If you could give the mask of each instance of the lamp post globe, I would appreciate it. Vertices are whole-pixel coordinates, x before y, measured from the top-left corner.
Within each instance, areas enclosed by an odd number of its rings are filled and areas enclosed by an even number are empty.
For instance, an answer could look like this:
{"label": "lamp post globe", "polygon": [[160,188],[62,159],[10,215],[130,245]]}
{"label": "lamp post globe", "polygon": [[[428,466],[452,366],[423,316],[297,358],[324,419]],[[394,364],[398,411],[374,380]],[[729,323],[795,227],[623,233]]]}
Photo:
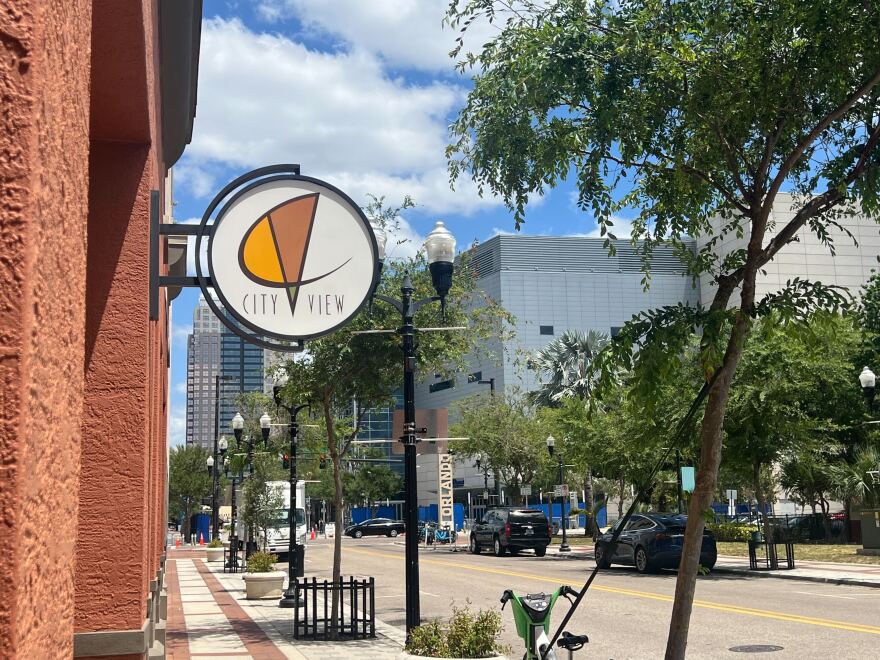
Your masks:
{"label": "lamp post globe", "polygon": [[434,288],[441,299],[441,306],[445,309],[445,299],[452,285],[456,240],[442,221],[437,221],[434,228],[427,236],[424,245]]}
{"label": "lamp post globe", "polygon": [[236,440],[240,442],[242,434],[244,423],[244,419],[239,411],[232,419],[232,426]]}
{"label": "lamp post globe", "polygon": [[548,435],[546,442],[547,449],[550,456],[553,457],[555,452],[555,439],[552,435]]}
{"label": "lamp post globe", "polygon": [[265,411],[259,420],[260,424],[261,430],[264,443],[268,442],[271,426],[271,418]]}
{"label": "lamp post globe", "polygon": [[[225,435],[221,437],[218,443],[218,448],[221,454],[221,455],[225,455],[228,450],[228,441]],[[228,463],[228,458],[227,461]]]}
{"label": "lamp post globe", "polygon": [[206,461],[207,470],[209,475],[213,475],[214,460],[213,456],[209,456]]}
{"label": "lamp post globe", "polygon": [[865,400],[869,413],[873,412],[873,408],[875,393],[876,377],[874,373],[869,367],[865,366],[859,376],[859,382],[862,389]]}

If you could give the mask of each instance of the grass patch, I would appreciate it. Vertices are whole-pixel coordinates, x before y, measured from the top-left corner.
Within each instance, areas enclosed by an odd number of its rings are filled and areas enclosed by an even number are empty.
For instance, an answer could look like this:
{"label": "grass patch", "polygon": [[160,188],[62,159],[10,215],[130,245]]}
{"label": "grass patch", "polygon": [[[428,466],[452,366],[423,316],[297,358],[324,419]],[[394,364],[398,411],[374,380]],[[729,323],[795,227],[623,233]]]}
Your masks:
{"label": "grass patch", "polygon": [[[831,544],[795,544],[794,549],[795,560],[849,563],[876,565],[880,566],[880,556],[866,556],[856,554],[857,545]],[[717,543],[718,554],[723,555],[743,557],[748,557],[748,543],[736,542],[717,542]]]}
{"label": "grass patch", "polygon": [[[582,534],[569,534],[567,537],[567,543],[571,546],[584,546],[593,547],[594,543],[591,536],[585,536]],[[552,538],[551,545],[560,545],[562,542],[562,537],[559,535]]]}

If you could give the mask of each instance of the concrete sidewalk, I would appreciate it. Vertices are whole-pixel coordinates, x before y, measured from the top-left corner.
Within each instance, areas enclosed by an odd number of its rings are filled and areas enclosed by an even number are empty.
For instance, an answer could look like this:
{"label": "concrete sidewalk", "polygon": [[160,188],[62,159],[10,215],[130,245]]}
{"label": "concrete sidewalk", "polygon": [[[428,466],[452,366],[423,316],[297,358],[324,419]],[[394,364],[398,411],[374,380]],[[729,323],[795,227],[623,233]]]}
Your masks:
{"label": "concrete sidewalk", "polygon": [[189,553],[172,552],[167,563],[169,610],[167,656],[169,660],[192,660],[196,658],[222,657],[259,660],[310,660],[357,657],[367,660],[387,660],[398,657],[403,645],[403,632],[376,620],[377,638],[343,642],[307,642],[292,640],[293,610],[279,608],[277,599],[254,601],[245,600],[244,583],[240,574],[223,574],[221,563],[209,564],[201,557],[194,557]]}
{"label": "concrete sidewalk", "polygon": [[[766,577],[855,586],[880,587],[880,565],[812,561],[798,560],[795,550],[795,569],[787,570],[750,570],[748,557],[743,557],[720,555],[713,570],[717,572],[741,574],[748,577]],[[593,560],[593,548],[588,546],[571,546],[571,553],[559,553],[558,545],[548,547],[547,557],[568,559]]]}
{"label": "concrete sidewalk", "polygon": [[880,587],[880,565],[828,562],[806,561],[798,560],[795,551],[795,568],[790,570],[749,570],[749,559],[745,557],[719,556],[714,570],[719,572],[738,573],[752,577],[767,577],[856,586]]}

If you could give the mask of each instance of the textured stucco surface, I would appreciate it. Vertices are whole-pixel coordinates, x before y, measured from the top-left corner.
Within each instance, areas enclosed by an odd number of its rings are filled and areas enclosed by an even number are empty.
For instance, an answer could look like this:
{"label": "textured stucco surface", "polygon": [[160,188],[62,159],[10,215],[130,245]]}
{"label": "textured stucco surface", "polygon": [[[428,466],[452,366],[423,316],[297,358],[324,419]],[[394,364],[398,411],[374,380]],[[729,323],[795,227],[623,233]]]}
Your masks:
{"label": "textured stucco surface", "polygon": [[[77,516],[77,482],[79,467],[79,423],[82,401],[87,181],[89,64],[87,54],[91,3],[85,0],[48,3],[35,0],[0,0],[0,259],[0,459],[0,658],[64,658],[72,653],[73,615],[73,553]],[[87,57],[70,57],[75,51]]]}
{"label": "textured stucco surface", "polygon": [[[149,276],[150,191],[162,189],[156,146],[160,141],[156,131],[153,34],[155,15],[151,3],[124,3],[96,0],[94,7],[92,113],[91,131],[88,264],[82,469],[79,486],[79,536],[76,549],[76,632],[140,628],[147,614],[148,582],[155,578],[163,545],[167,379],[167,326],[163,300],[158,321],[148,319]],[[136,98],[138,112],[107,112],[124,99],[125,104]]]}

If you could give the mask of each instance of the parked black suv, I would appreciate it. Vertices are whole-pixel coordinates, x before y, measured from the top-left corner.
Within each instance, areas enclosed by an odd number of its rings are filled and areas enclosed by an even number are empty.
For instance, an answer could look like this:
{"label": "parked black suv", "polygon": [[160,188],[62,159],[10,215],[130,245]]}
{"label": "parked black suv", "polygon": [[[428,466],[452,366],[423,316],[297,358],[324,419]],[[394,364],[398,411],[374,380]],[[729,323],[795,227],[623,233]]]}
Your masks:
{"label": "parked black suv", "polygon": [[535,551],[536,556],[543,557],[546,553],[546,548],[551,542],[550,524],[545,514],[539,510],[524,508],[499,508],[489,509],[483,518],[476,523],[470,534],[469,547],[472,554],[479,554],[483,548],[492,548],[496,556],[502,556],[508,551],[515,556],[522,549],[531,549]]}

